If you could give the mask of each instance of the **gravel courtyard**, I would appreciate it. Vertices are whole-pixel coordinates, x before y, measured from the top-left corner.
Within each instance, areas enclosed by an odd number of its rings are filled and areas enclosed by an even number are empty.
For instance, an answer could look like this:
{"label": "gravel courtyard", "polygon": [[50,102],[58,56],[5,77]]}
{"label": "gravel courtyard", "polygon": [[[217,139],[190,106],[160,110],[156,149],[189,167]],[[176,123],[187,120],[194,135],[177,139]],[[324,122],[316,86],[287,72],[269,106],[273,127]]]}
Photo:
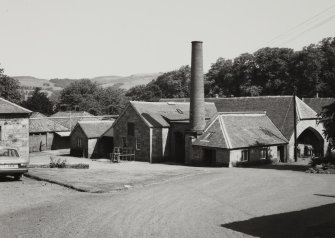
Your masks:
{"label": "gravel courtyard", "polygon": [[[53,184],[33,180],[25,177],[22,181],[16,182],[9,180],[0,181],[0,199],[1,203],[0,216],[0,227],[1,237],[163,237],[335,237],[334,221],[335,217],[335,175],[307,174],[292,167],[233,168],[199,168],[171,165],[158,165],[161,171],[180,171],[180,176],[174,176],[143,186],[135,186],[131,189],[110,193],[82,193]],[[181,176],[183,167],[190,170],[196,169],[197,173]]]}

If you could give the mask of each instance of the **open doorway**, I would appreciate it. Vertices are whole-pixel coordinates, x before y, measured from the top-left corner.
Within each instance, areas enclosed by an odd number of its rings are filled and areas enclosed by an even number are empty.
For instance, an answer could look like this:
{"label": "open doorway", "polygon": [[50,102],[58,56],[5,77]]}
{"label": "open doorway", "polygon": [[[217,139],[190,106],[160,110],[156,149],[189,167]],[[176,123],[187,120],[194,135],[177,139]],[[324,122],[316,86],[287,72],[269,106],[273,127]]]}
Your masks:
{"label": "open doorway", "polygon": [[175,132],[174,135],[175,139],[174,144],[175,142],[175,162],[184,164],[185,162],[185,139],[183,133],[179,132]]}

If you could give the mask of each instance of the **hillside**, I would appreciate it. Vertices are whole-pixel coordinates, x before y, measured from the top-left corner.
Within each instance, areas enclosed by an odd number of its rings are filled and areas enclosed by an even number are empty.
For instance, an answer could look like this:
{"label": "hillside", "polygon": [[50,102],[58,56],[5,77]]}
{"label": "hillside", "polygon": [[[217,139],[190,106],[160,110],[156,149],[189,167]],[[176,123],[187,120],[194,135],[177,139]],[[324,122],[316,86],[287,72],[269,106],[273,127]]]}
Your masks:
{"label": "hillside", "polygon": [[137,85],[146,84],[155,79],[160,75],[163,73],[148,73],[146,74],[136,74],[124,77],[116,78],[107,83],[102,84],[100,85],[104,87],[115,86],[119,86],[119,87],[124,89],[128,89],[132,87]]}
{"label": "hillside", "polygon": [[[102,76],[91,78],[89,79],[93,82],[95,82],[99,85],[103,87],[109,87],[113,86],[122,88],[126,90],[134,86],[148,83],[163,73],[148,73],[146,74],[136,74],[128,76],[118,76],[114,75],[106,76]],[[38,87],[42,88],[42,91],[47,93],[49,97],[54,91],[61,90],[69,84],[78,79],[50,79],[52,80],[42,79],[30,76],[11,76],[16,79],[20,82],[20,83],[23,90],[26,98],[33,93],[34,88]]]}

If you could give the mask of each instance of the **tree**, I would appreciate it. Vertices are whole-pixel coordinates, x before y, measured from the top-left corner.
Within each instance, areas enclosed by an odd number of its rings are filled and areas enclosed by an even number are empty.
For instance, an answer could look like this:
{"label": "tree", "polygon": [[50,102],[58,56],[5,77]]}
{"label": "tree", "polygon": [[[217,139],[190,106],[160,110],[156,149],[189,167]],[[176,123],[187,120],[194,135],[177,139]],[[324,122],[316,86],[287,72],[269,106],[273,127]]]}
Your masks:
{"label": "tree", "polygon": [[163,98],[180,98],[189,97],[190,93],[190,77],[191,73],[190,68],[187,64],[187,66],[183,66],[178,69],[173,71],[167,72],[161,75],[155,80],[148,84],[154,84],[158,86],[160,90],[162,95],[160,96]]}
{"label": "tree", "polygon": [[320,114],[321,118],[322,118],[321,121],[323,123],[324,129],[324,134],[326,138],[329,142],[329,146],[333,149],[335,149],[335,102],[327,106],[325,106]]}
{"label": "tree", "polygon": [[37,112],[38,112],[49,115],[53,113],[53,104],[48,98],[46,93],[41,91],[41,88],[37,87],[34,91],[31,97],[30,97],[25,101],[22,104],[22,105],[30,110]]}
{"label": "tree", "polygon": [[153,82],[152,82],[145,85],[141,85],[135,86],[131,88],[127,91],[126,96],[130,97],[131,100],[142,101],[159,101],[161,98],[162,97],[162,93],[159,87]]}
{"label": "tree", "polygon": [[114,87],[104,88],[101,87],[87,79],[83,79],[71,83],[70,85],[66,87],[61,91],[59,99],[58,108],[61,108],[63,104],[68,108],[72,109],[77,108],[82,111],[88,111],[94,115],[111,114],[116,114],[120,113],[126,103],[125,92],[123,89],[119,89]]}
{"label": "tree", "polygon": [[19,104],[20,104],[21,100],[22,100],[22,96],[20,92],[20,86],[19,81],[8,76],[4,74],[4,69],[0,68],[0,97],[1,97],[14,103]]}

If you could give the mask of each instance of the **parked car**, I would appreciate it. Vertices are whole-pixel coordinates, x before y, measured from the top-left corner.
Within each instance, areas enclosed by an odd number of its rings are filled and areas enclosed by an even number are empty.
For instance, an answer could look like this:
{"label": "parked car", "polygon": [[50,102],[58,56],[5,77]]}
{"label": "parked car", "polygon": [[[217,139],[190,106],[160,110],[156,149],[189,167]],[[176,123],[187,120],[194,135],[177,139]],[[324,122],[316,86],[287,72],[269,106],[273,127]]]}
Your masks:
{"label": "parked car", "polygon": [[4,148],[0,149],[0,176],[4,176],[9,175],[14,176],[14,180],[19,180],[22,176],[24,173],[28,172],[28,165],[29,161],[25,160],[26,159],[21,158],[17,150],[12,148]]}

